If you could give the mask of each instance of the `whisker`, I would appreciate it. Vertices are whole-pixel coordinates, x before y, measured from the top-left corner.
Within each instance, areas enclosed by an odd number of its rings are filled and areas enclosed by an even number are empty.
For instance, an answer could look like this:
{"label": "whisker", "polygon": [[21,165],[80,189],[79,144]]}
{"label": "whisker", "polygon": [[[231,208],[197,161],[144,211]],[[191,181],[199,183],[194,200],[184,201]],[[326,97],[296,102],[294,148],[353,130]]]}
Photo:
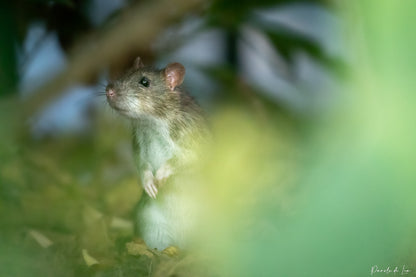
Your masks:
{"label": "whisker", "polygon": [[104,88],[105,89],[108,84],[109,83],[104,83],[98,82],[97,85],[98,86],[101,88]]}
{"label": "whisker", "polygon": [[98,97],[103,96],[107,95],[106,94],[106,92],[104,91],[95,91],[94,96]]}

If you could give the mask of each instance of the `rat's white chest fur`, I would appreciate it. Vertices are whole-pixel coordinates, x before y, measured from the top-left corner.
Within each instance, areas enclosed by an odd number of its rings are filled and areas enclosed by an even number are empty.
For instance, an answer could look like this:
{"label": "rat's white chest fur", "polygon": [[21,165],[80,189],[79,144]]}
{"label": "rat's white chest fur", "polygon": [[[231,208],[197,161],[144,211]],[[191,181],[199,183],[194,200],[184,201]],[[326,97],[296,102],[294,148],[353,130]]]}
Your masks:
{"label": "rat's white chest fur", "polygon": [[150,165],[153,170],[157,170],[168,160],[172,158],[176,149],[176,145],[170,136],[169,128],[167,122],[156,118],[147,117],[139,120],[135,125],[135,130],[134,128],[136,142],[139,146],[139,159]]}
{"label": "rat's white chest fur", "polygon": [[[178,181],[176,174],[175,177],[170,179],[157,194],[154,199],[142,199],[141,207],[138,211],[137,217],[140,231],[142,237],[150,248],[155,248],[162,250],[167,247],[174,245],[182,247],[186,244],[186,238],[195,217],[193,214],[195,210],[195,205],[191,205],[188,187],[183,179]],[[182,156],[183,151],[172,139],[169,131],[168,124],[164,121],[152,118],[148,118],[138,121],[134,128],[136,143],[140,146],[137,154],[142,164],[149,165],[157,178],[156,170],[159,173],[169,159],[175,156],[177,158]],[[146,191],[146,182],[153,178],[147,179],[148,169],[138,167],[142,176],[142,181]]]}

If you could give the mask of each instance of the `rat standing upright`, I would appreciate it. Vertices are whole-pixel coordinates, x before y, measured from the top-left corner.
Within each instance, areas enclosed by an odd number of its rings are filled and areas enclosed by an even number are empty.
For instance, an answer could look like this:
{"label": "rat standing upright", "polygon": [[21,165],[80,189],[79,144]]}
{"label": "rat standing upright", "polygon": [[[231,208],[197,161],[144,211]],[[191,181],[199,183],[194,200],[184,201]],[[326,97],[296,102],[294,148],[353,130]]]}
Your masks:
{"label": "rat standing upright", "polygon": [[208,133],[202,111],[190,95],[185,92],[181,87],[185,74],[185,67],[179,63],[172,63],[160,70],[144,66],[139,56],[135,61],[133,67],[115,81],[107,85],[106,90],[107,100],[111,107],[131,120],[133,132],[133,141],[134,157],[145,193],[140,201],[138,215],[138,228],[141,236],[149,247],[162,250],[170,246],[184,247],[189,230],[192,223],[192,208],[182,206],[186,201],[180,184],[174,181],[176,174],[186,170],[198,158],[197,149],[200,142],[205,140]]}

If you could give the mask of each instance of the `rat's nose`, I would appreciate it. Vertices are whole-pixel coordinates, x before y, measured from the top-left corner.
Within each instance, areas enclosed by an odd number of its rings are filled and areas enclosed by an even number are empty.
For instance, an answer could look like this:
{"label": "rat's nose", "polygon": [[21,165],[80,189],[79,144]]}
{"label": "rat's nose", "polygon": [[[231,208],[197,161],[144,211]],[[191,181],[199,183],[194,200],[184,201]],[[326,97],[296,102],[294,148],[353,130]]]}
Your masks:
{"label": "rat's nose", "polygon": [[106,89],[106,96],[110,98],[114,97],[115,95],[115,91],[113,86],[112,85],[108,85]]}
{"label": "rat's nose", "polygon": [[113,97],[115,94],[114,90],[112,89],[108,89],[106,92],[107,97]]}

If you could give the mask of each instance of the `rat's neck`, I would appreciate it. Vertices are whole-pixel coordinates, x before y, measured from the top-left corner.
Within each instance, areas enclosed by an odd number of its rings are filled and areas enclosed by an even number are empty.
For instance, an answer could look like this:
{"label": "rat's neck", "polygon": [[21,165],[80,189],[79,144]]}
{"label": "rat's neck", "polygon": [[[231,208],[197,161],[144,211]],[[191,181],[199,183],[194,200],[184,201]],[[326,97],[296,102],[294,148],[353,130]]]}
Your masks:
{"label": "rat's neck", "polygon": [[163,120],[154,116],[144,114],[140,116],[135,118],[130,119],[131,124],[133,128],[141,128],[144,126],[160,125],[158,124],[163,121]]}

